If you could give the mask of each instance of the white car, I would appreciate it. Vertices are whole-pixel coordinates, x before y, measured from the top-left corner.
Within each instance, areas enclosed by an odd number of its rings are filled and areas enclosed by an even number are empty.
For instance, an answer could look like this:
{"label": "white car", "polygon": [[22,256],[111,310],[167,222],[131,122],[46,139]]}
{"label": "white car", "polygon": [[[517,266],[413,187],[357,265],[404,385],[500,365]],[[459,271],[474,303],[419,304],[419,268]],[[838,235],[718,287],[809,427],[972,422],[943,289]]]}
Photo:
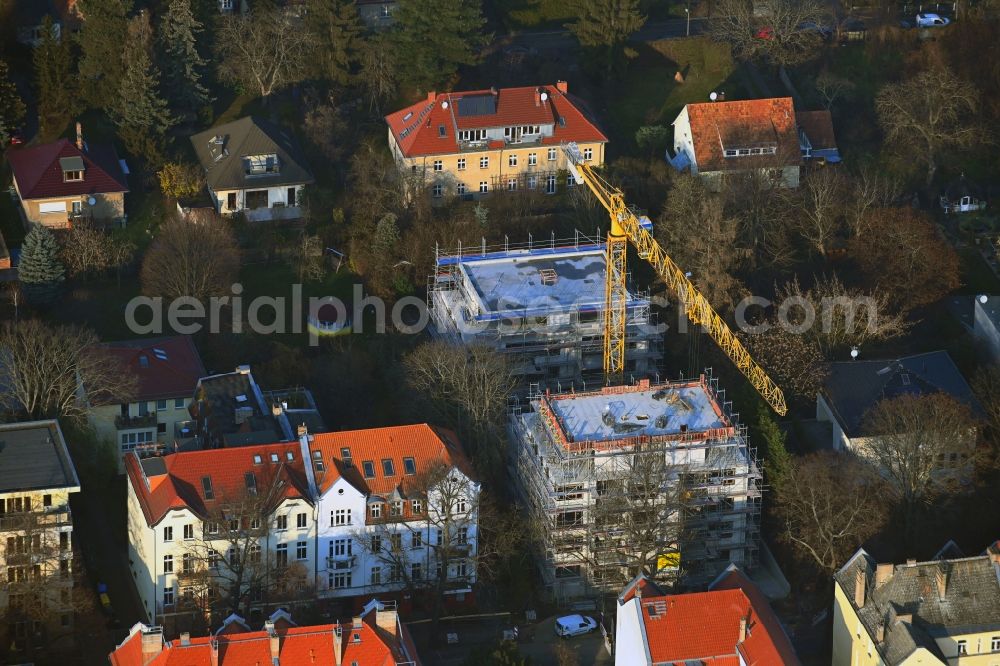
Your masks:
{"label": "white car", "polygon": [[566,639],[571,636],[582,635],[589,633],[597,628],[597,621],[592,618],[582,615],[577,614],[560,617],[555,620],[555,634]]}
{"label": "white car", "polygon": [[916,25],[920,28],[941,27],[949,25],[950,19],[946,18],[934,13],[919,13],[916,17]]}

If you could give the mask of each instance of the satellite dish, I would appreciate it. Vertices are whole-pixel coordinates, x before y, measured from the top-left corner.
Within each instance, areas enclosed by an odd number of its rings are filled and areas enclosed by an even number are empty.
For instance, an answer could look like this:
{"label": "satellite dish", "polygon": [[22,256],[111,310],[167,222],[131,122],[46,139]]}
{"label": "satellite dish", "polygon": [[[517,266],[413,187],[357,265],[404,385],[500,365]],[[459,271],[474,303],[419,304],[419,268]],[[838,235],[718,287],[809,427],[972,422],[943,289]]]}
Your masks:
{"label": "satellite dish", "polygon": [[710,93],[709,98],[713,102],[717,100],[718,96],[718,93],[714,91]]}
{"label": "satellite dish", "polygon": [[979,298],[980,303],[984,304],[987,303],[988,299],[989,298],[985,295],[980,295]]}
{"label": "satellite dish", "polygon": [[88,200],[88,205],[93,206],[96,204],[96,199],[93,197],[89,197]]}
{"label": "satellite dish", "polygon": [[441,106],[443,109],[447,109],[449,105],[450,104],[446,101],[442,101]]}
{"label": "satellite dish", "polygon": [[548,94],[547,92],[543,92],[540,94],[540,98],[543,102],[548,100]]}

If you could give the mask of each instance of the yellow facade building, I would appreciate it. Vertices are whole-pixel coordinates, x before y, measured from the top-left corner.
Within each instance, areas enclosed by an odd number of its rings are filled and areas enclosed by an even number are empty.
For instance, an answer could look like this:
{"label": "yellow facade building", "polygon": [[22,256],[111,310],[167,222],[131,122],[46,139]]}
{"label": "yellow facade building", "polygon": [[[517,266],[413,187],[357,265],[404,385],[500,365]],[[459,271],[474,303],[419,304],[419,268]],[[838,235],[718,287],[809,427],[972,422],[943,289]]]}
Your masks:
{"label": "yellow facade building", "polygon": [[598,165],[604,164],[607,138],[586,114],[581,101],[570,96],[565,81],[551,85],[445,93],[430,92],[426,99],[387,116],[389,146],[402,174],[413,177],[436,199],[453,196],[476,199],[498,192],[532,191],[553,194],[571,185],[566,174],[566,158],[560,146],[571,141],[577,144],[584,159]]}
{"label": "yellow facade building", "polygon": [[981,556],[920,562],[911,560],[904,564],[878,564],[865,550],[860,550],[834,575],[833,666],[1000,666],[1000,556],[992,550]]}

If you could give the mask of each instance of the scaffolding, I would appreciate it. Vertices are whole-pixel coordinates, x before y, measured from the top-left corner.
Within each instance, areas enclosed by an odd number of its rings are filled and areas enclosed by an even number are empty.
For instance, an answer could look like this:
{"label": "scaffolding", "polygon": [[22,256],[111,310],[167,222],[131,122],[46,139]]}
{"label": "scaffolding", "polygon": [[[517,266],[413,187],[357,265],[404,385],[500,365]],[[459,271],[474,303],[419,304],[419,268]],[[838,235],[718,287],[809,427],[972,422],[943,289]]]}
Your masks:
{"label": "scaffolding", "polygon": [[[620,506],[635,514],[636,485],[647,490],[640,498],[646,510],[654,511],[662,526],[656,570],[645,572],[667,583],[699,584],[710,581],[731,562],[750,570],[757,564],[761,499],[761,474],[754,448],[748,442],[746,430],[708,369],[699,379],[659,383],[643,380],[633,384],[580,392],[555,393],[532,386],[527,405],[512,399],[509,411],[510,471],[517,484],[518,495],[537,530],[537,561],[548,590],[561,602],[619,592],[645,558],[630,549],[637,536],[628,530],[635,516],[608,515]],[[572,437],[573,422],[583,410],[581,399],[602,399],[626,405],[643,397],[661,395],[665,411],[684,412],[684,399],[670,399],[683,393],[699,397],[697,409],[706,410],[713,428],[649,427],[640,432],[582,439]],[[663,461],[657,472],[654,494],[648,479],[637,485],[638,453]],[[691,422],[702,414],[692,413]]]}

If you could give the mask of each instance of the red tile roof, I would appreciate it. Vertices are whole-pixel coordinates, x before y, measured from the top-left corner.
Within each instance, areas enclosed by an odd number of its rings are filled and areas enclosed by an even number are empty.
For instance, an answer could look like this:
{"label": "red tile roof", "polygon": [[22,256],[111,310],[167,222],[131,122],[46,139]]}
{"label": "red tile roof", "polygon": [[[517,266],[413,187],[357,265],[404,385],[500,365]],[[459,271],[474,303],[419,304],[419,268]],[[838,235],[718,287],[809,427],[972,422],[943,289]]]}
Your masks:
{"label": "red tile roof", "polygon": [[820,110],[816,111],[800,111],[795,113],[798,126],[805,134],[814,149],[833,149],[837,148],[831,114],[829,110]]}
{"label": "red tile roof", "polygon": [[[688,104],[687,109],[698,171],[742,170],[752,168],[762,168],[800,164],[801,158],[792,97]],[[775,144],[778,152],[771,156],[749,156],[725,158],[724,148],[742,148]]]}
{"label": "red tile roof", "polygon": [[[342,653],[339,662],[335,659],[334,632],[337,625],[332,624],[298,627],[276,622],[275,634],[279,637],[278,659],[281,664],[300,665],[356,664],[360,666],[391,666],[412,659],[417,666],[421,663],[415,652],[405,626],[400,625],[403,636],[399,639],[375,624],[373,612],[363,618],[362,626],[355,628],[349,623],[342,625]],[[220,633],[212,637],[190,637],[188,645],[181,645],[179,640],[164,642],[161,651],[148,661],[142,660],[142,625],[135,625],[128,638],[108,657],[112,666],[259,666],[272,663],[270,636],[266,631]],[[407,657],[400,648],[400,643],[405,643],[409,652]],[[217,661],[212,660],[213,642],[218,655]]]}
{"label": "red tile roof", "polygon": [[[319,492],[323,495],[339,478],[344,477],[363,493],[385,496],[414,476],[405,474],[404,458],[413,458],[416,475],[423,473],[438,461],[449,466],[454,465],[472,479],[473,473],[454,433],[425,424],[411,425],[315,434],[310,445],[311,451],[321,451],[325,471],[314,471]],[[364,478],[363,464],[369,460],[374,466],[375,478]],[[352,465],[349,469],[343,463],[342,448],[350,449]],[[384,475],[383,462],[386,458],[392,460],[394,475]]]}
{"label": "red tile roof", "polygon": [[186,397],[192,396],[199,379],[207,374],[191,336],[172,336],[174,337],[151,338],[107,343],[100,345],[101,349],[131,371],[137,379],[138,385],[132,401],[153,400]]}
{"label": "red tile roof", "polygon": [[[112,145],[89,144],[83,152],[66,138],[52,143],[10,150],[7,155],[22,199],[34,199],[93,194],[127,192],[128,186],[115,149]],[[67,157],[81,157],[85,165],[84,180],[75,182],[64,182],[62,169],[59,160]]]}
{"label": "red tile roof", "polygon": [[[565,84],[538,86],[444,93],[430,93],[426,99],[389,115],[385,119],[403,154],[408,157],[459,152],[456,129],[466,129],[528,125],[554,124],[553,136],[545,138],[542,143],[548,145],[558,145],[562,142],[608,142],[607,138],[584,113],[582,102],[564,92]],[[475,115],[458,115],[460,100],[477,97],[493,97],[491,104],[495,104],[495,112]],[[547,94],[548,100],[541,100],[541,92]],[[444,135],[439,131],[444,126]]]}
{"label": "red tile roof", "polygon": [[[682,664],[687,660],[701,660],[719,666],[738,666],[741,657],[746,666],[799,666],[799,661],[789,640],[764,596],[752,582],[735,568],[713,585],[710,592],[648,596],[644,594],[638,599],[650,654],[654,663]],[[740,620],[746,620],[746,638],[740,643]]]}
{"label": "red tile roof", "polygon": [[[156,525],[170,510],[187,508],[199,516],[205,517],[218,502],[241,497],[246,493],[245,473],[254,472],[259,489],[271,483],[282,483],[280,492],[275,495],[278,500],[301,498],[310,501],[307,482],[300,454],[300,444],[296,442],[175,453],[159,458],[140,459],[133,454],[126,457],[125,465],[130,484],[136,493],[149,526]],[[214,499],[205,498],[202,480],[206,477],[210,478]],[[261,463],[255,463],[255,455],[260,457]],[[272,455],[276,456],[277,462],[272,462]]]}

